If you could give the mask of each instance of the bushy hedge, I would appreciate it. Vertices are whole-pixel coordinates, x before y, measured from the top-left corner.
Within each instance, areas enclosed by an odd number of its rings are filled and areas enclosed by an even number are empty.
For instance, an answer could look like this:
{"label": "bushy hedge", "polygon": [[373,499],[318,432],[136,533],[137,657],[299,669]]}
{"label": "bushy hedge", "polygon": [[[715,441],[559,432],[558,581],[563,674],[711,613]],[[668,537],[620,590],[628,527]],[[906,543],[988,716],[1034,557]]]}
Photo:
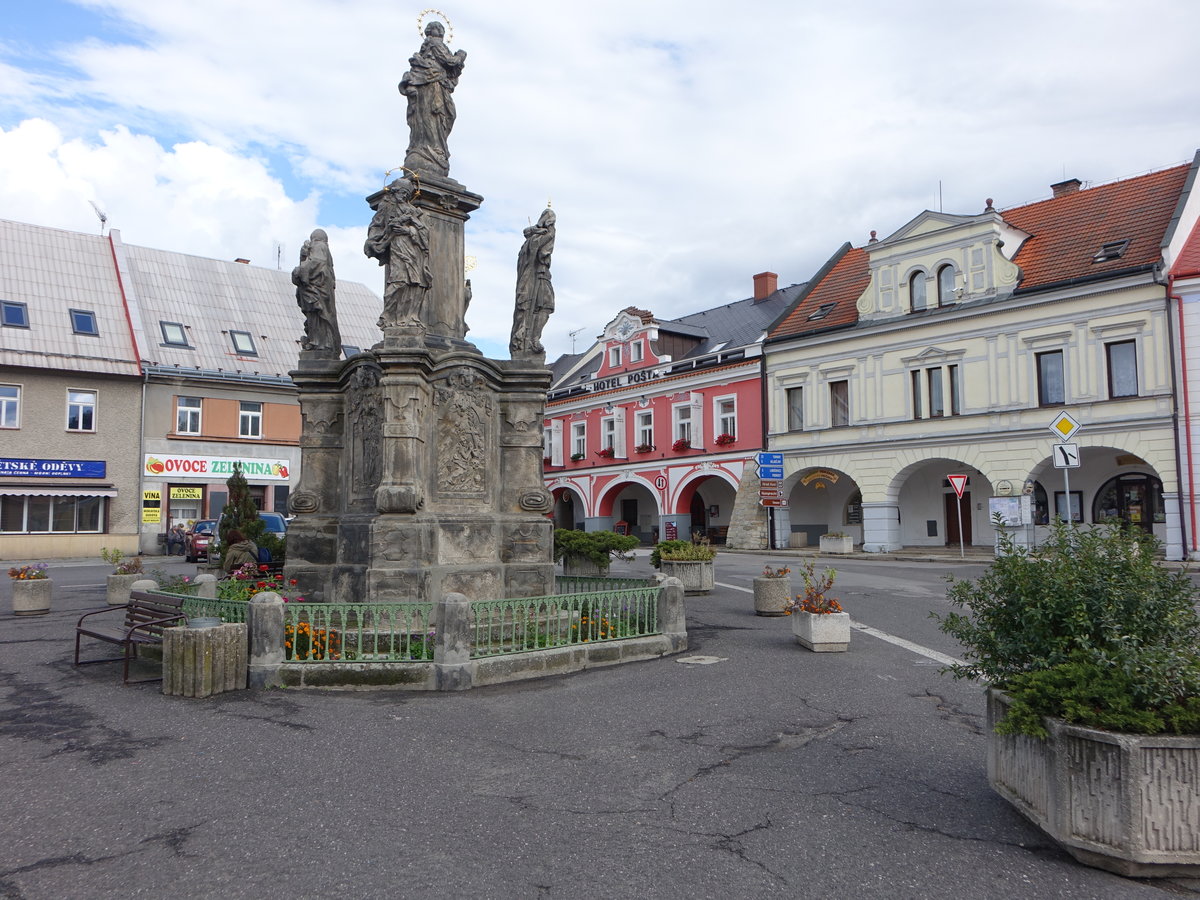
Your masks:
{"label": "bushy hedge", "polygon": [[611,531],[596,531],[590,532],[567,529],[556,529],[554,533],[554,558],[556,562],[560,560],[566,555],[574,555],[584,557],[600,567],[607,568],[612,558],[628,559],[627,553],[637,547],[640,543],[638,537],[619,535]]}

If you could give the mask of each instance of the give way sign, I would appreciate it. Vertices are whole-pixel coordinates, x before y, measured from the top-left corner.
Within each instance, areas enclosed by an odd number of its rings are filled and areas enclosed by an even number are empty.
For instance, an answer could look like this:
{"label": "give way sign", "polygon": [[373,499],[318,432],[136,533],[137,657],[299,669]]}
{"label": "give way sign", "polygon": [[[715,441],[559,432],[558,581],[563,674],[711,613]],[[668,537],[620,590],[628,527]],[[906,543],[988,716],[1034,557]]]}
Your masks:
{"label": "give way sign", "polygon": [[967,474],[949,474],[948,479],[958,498],[962,498],[968,478]]}

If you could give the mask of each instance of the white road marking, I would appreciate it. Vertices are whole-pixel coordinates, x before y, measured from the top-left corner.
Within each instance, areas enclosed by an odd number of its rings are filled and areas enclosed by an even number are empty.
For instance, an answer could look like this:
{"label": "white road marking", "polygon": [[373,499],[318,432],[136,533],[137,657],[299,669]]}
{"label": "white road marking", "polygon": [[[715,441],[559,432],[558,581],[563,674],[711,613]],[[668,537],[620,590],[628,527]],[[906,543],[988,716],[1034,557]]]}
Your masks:
{"label": "white road marking", "polygon": [[[851,627],[857,630],[925,657],[941,665],[963,664],[963,660],[947,655],[899,637],[855,621],[851,620]],[[718,586],[747,593],[753,593],[752,589],[726,583],[716,583]]]}

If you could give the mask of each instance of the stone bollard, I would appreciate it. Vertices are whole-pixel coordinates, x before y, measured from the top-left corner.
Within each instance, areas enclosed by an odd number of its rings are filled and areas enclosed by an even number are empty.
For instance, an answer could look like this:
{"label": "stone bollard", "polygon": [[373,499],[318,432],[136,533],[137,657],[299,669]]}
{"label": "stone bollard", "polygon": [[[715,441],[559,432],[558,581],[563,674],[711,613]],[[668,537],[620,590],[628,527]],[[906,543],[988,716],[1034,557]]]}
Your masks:
{"label": "stone bollard", "polygon": [[158,582],[153,579],[145,578],[133,582],[129,588],[130,592],[148,592],[157,591],[159,588]]}
{"label": "stone bollard", "polygon": [[247,652],[246,625],[242,623],[226,623],[218,626],[198,628],[178,627],[163,629],[163,694],[201,698],[228,691],[245,689],[247,681]]}
{"label": "stone bollard", "polygon": [[272,592],[262,592],[252,597],[247,607],[247,629],[249,645],[248,670],[248,686],[253,689],[260,689],[280,686],[279,669],[285,660],[284,603],[279,594]]}
{"label": "stone bollard", "polygon": [[436,689],[440,691],[455,691],[471,689],[473,680],[470,660],[471,644],[470,601],[464,594],[452,592],[444,596],[436,606],[435,613],[438,623],[436,635],[434,656]]}
{"label": "stone bollard", "polygon": [[210,573],[205,573],[197,576],[193,583],[197,585],[196,596],[205,599],[211,599],[215,600],[217,596],[217,580],[216,576]]}
{"label": "stone bollard", "polygon": [[662,587],[658,602],[658,623],[661,633],[670,640],[673,653],[687,649],[686,613],[684,600],[685,594],[683,583],[677,578],[658,576]]}

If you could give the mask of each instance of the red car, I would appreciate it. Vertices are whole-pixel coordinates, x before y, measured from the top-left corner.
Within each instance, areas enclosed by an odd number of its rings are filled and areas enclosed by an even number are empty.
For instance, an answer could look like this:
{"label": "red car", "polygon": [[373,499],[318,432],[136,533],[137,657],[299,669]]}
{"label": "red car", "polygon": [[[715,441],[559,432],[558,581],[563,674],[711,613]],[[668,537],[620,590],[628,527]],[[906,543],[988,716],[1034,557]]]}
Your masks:
{"label": "red car", "polygon": [[185,535],[185,557],[187,562],[196,563],[201,557],[208,560],[208,550],[217,526],[217,520],[198,520]]}

